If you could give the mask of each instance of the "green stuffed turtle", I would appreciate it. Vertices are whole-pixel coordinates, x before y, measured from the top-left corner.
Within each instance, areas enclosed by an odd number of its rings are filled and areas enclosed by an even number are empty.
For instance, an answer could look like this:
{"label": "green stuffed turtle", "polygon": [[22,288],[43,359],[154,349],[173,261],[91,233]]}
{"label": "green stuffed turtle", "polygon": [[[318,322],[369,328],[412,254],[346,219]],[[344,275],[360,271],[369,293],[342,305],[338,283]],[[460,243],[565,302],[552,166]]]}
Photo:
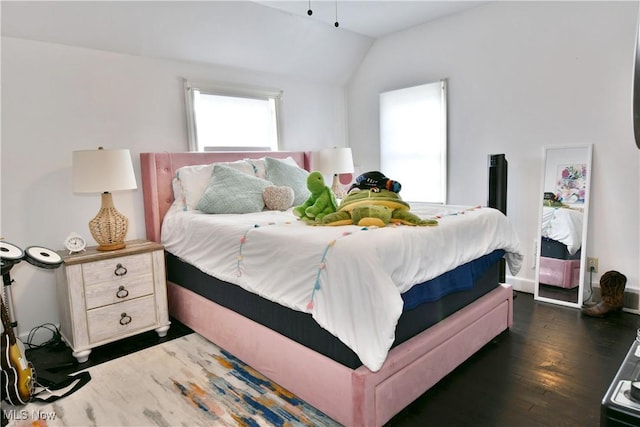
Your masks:
{"label": "green stuffed turtle", "polygon": [[431,226],[439,224],[436,220],[424,220],[410,212],[410,205],[402,200],[398,193],[391,191],[377,188],[372,190],[351,191],[341,202],[337,212],[325,215],[320,222],[324,225],[348,225],[355,224],[361,226],[374,226],[383,227],[390,223],[398,223],[417,226]]}
{"label": "green stuffed turtle", "polygon": [[306,222],[312,223],[320,221],[325,215],[336,212],[337,208],[337,202],[334,194],[329,187],[325,185],[323,174],[317,171],[312,171],[307,178],[307,187],[311,193],[307,199],[303,204],[293,208],[293,214],[302,220]]}

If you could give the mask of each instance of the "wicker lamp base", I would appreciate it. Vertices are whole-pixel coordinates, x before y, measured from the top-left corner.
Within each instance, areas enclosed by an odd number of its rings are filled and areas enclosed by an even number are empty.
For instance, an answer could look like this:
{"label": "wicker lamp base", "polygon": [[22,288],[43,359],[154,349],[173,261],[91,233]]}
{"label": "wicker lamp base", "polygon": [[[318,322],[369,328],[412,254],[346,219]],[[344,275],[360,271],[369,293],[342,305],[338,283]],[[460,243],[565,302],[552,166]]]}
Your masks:
{"label": "wicker lamp base", "polygon": [[344,188],[341,183],[340,183],[338,174],[334,174],[333,180],[332,184],[331,189],[336,197],[336,198],[341,199],[345,197],[346,196],[346,192]]}
{"label": "wicker lamp base", "polygon": [[102,194],[102,204],[98,213],[89,223],[89,228],[92,235],[95,240],[99,245],[97,251],[112,251],[126,247],[124,240],[126,236],[128,227],[128,219],[114,208],[111,192],[106,192]]}

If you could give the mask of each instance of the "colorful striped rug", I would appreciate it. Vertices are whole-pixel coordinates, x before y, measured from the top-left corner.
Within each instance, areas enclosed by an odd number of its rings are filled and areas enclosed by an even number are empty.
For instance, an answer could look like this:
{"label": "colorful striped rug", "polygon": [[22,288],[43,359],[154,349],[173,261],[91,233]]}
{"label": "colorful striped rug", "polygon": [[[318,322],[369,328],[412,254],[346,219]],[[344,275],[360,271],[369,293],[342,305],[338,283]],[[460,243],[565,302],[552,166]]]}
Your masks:
{"label": "colorful striped rug", "polygon": [[10,426],[250,426],[338,426],[336,422],[199,335],[194,333],[90,368],[92,380],[77,392],[50,404],[34,403],[21,407],[3,409],[10,419]]}

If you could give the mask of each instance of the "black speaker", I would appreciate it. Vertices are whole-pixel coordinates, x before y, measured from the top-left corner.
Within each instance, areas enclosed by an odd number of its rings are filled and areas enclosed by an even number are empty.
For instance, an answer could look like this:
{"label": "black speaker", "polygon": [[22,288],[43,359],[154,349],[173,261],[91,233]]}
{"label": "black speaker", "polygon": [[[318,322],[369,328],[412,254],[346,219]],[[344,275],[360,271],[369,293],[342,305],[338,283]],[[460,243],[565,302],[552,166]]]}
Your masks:
{"label": "black speaker", "polygon": [[[504,154],[494,154],[489,156],[489,177],[488,202],[486,206],[500,210],[505,216],[507,212],[507,177],[508,163]],[[506,264],[503,258],[500,263],[499,279],[501,283],[505,283],[506,277]]]}
{"label": "black speaker", "polygon": [[507,211],[507,175],[508,163],[504,154],[494,154],[489,156],[489,187],[488,192],[489,196],[487,206],[498,209],[499,210],[506,215]]}

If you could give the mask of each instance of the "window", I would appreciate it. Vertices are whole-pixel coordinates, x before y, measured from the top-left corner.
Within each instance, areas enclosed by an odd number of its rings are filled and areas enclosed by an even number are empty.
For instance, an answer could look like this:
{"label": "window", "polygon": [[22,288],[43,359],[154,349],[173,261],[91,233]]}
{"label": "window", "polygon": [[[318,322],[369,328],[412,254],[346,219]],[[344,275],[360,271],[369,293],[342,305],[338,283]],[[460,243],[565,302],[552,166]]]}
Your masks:
{"label": "window", "polygon": [[446,79],[437,82],[386,92],[380,94],[380,126],[381,170],[389,178],[399,181],[402,185],[402,196],[405,201],[440,203],[446,203],[446,132],[447,126],[446,103]]}
{"label": "window", "polygon": [[245,88],[185,81],[186,105],[189,140],[189,150],[194,151],[277,151],[279,144],[278,120],[279,105],[282,92],[278,90]]}

